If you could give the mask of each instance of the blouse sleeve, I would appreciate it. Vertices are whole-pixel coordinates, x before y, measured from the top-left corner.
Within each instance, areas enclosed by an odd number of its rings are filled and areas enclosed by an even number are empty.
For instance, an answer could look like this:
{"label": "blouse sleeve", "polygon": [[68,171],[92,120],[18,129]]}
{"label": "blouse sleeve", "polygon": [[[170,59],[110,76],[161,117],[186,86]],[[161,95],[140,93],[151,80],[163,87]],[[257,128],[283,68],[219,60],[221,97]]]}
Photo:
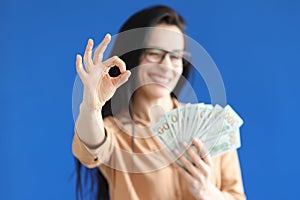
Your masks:
{"label": "blouse sleeve", "polygon": [[105,119],[104,118],[104,123],[105,137],[104,141],[97,147],[95,148],[91,148],[88,146],[82,141],[77,133],[76,128],[75,131],[74,136],[72,144],[72,151],[74,156],[84,165],[89,168],[93,168],[98,166],[109,161],[112,154],[113,148],[113,144],[115,140],[114,134],[111,133],[110,129],[107,125],[106,127]]}
{"label": "blouse sleeve", "polygon": [[223,155],[221,161],[221,191],[223,195],[225,200],[245,200],[246,198],[244,191],[239,161],[237,151],[233,150]]}

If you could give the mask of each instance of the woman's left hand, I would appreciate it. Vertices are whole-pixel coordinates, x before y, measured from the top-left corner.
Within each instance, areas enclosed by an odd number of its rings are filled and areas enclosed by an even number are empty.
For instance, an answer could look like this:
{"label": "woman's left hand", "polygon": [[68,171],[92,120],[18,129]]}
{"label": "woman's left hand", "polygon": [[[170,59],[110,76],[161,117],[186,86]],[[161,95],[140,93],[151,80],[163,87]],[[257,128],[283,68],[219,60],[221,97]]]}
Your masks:
{"label": "woman's left hand", "polygon": [[193,142],[199,153],[197,153],[192,147],[188,147],[187,143],[183,143],[183,146],[187,153],[190,158],[191,158],[192,162],[187,159],[184,155],[180,155],[179,151],[175,151],[176,156],[180,156],[178,160],[184,165],[185,169],[181,167],[176,163],[173,163],[173,165],[184,178],[187,182],[189,186],[190,191],[195,198],[200,200],[209,199],[215,199],[213,200],[223,199],[221,192],[211,183],[210,179],[211,175],[211,171],[213,164],[212,160],[208,152],[204,147],[201,141],[197,139],[194,139]]}

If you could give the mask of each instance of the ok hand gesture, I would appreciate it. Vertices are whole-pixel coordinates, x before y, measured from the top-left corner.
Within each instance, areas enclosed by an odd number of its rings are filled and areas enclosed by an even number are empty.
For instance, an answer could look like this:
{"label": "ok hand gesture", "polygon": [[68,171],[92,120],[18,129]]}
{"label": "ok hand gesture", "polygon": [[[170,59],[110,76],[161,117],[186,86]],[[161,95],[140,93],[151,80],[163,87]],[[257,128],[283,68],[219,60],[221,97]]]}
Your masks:
{"label": "ok hand gesture", "polygon": [[[104,52],[111,39],[111,37],[108,33],[103,40],[96,49],[92,58],[93,40],[89,38],[84,55],[83,64],[82,61],[82,57],[79,55],[77,55],[76,60],[76,69],[79,76],[83,83],[84,87],[83,101],[92,109],[98,109],[102,107],[114,94],[117,88],[127,81],[130,75],[130,71],[126,70],[126,66],[124,62],[118,57],[114,56],[102,62]],[[116,77],[111,77],[108,73],[111,67],[116,66],[120,69],[121,74]]]}

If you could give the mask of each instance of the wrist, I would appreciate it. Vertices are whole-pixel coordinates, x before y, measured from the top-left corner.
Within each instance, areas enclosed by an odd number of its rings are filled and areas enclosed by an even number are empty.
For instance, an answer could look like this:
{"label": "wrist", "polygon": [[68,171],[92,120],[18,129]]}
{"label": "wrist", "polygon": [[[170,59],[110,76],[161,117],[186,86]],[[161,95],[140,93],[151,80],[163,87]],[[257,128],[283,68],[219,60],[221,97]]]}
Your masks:
{"label": "wrist", "polygon": [[85,108],[89,110],[97,110],[97,111],[101,110],[105,103],[106,102],[102,102],[95,96],[97,95],[88,95],[85,91],[84,93],[82,103]]}
{"label": "wrist", "polygon": [[99,102],[92,102],[85,100],[83,100],[81,104],[81,107],[84,107],[82,108],[90,111],[101,111],[103,106],[104,106],[105,103],[102,103],[98,101]]}
{"label": "wrist", "polygon": [[224,198],[220,190],[214,185],[210,182],[206,182],[208,183],[200,189],[197,194],[194,194],[195,199],[198,200],[204,200],[208,199],[219,200],[224,200]]}
{"label": "wrist", "polygon": [[224,200],[224,198],[220,190],[214,185],[210,182],[209,182],[208,186],[210,193],[210,197],[211,195],[212,199],[220,200]]}

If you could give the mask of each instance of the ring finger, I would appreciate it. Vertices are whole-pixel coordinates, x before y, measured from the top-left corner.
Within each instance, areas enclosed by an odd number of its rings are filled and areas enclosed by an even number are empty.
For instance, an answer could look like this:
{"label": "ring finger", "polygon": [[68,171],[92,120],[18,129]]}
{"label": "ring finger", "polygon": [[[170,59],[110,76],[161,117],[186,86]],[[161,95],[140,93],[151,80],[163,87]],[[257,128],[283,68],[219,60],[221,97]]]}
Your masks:
{"label": "ring finger", "polygon": [[[189,157],[190,157],[192,161],[201,172],[205,175],[209,174],[208,173],[208,167],[206,163],[202,160],[201,155],[202,157],[201,152],[200,155],[197,153],[196,152],[192,147],[193,146],[188,146],[187,143],[183,143],[183,147],[186,148],[187,148],[186,151]],[[202,151],[198,151],[200,152]]]}
{"label": "ring finger", "polygon": [[91,39],[89,39],[86,48],[84,55],[84,65],[86,69],[87,72],[90,72],[91,68],[93,65],[92,56],[93,40]]}

